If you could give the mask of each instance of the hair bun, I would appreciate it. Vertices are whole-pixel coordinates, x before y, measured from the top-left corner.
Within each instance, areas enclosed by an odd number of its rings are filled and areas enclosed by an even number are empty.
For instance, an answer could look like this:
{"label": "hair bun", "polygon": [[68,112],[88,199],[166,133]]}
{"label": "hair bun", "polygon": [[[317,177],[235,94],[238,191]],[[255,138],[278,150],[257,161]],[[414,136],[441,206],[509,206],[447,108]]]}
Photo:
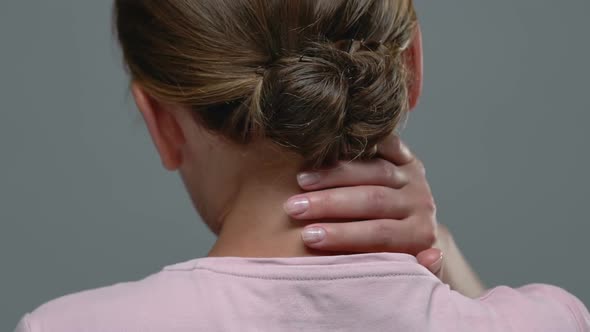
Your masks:
{"label": "hair bun", "polygon": [[262,95],[262,110],[265,120],[265,132],[267,136],[279,143],[302,154],[313,167],[332,163],[342,159],[371,158],[375,153],[374,146],[392,132],[408,107],[407,96],[408,92],[406,71],[398,50],[393,51],[377,42],[343,41],[335,43],[309,43],[299,55],[279,59],[265,74]]}

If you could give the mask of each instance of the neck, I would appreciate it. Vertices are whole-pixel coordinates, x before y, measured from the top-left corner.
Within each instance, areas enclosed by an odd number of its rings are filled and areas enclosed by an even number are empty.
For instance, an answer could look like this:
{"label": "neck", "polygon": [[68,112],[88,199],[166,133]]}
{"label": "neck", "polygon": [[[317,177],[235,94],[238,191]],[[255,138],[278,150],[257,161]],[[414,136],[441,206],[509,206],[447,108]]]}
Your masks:
{"label": "neck", "polygon": [[243,257],[291,257],[324,255],[328,254],[309,249],[304,245],[301,236],[301,230],[309,223],[290,219],[283,210],[283,203],[290,197],[301,192],[296,182],[296,170],[283,171],[278,172],[268,171],[251,174],[239,187],[236,195],[229,204],[221,221],[221,228],[217,241],[207,256],[214,257],[224,256]]}

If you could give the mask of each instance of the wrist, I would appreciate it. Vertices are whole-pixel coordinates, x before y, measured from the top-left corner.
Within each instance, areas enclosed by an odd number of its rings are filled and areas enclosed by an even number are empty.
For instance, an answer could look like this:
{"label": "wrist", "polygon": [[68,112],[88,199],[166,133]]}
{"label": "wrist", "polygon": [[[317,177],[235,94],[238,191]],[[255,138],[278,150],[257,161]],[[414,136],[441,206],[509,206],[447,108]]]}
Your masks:
{"label": "wrist", "polygon": [[436,233],[436,241],[433,246],[435,248],[439,249],[444,253],[442,254],[446,254],[450,248],[451,248],[454,241],[452,235],[449,230],[447,226],[442,224],[438,224],[437,226]]}

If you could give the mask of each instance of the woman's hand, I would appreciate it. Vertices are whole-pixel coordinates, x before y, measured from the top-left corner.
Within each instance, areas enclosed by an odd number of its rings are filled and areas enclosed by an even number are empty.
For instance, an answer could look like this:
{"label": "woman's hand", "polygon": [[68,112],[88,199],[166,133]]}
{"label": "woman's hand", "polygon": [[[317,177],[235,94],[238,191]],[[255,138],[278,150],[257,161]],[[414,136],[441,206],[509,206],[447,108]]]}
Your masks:
{"label": "woman's hand", "polygon": [[[335,222],[315,223],[307,226],[303,232],[303,239],[308,247],[319,250],[363,253],[374,252],[396,252],[416,255],[420,263],[428,268],[434,273],[439,273],[442,265],[442,251],[431,248],[437,239],[436,206],[426,178],[423,165],[396,136],[391,136],[378,147],[379,158],[369,161],[342,162],[332,169],[311,173],[302,173],[297,177],[301,187],[309,192],[291,198],[285,205],[286,212],[294,219],[303,221],[316,220],[345,220],[349,222]],[[306,199],[309,204],[296,204]],[[308,207],[302,211],[301,206]]]}

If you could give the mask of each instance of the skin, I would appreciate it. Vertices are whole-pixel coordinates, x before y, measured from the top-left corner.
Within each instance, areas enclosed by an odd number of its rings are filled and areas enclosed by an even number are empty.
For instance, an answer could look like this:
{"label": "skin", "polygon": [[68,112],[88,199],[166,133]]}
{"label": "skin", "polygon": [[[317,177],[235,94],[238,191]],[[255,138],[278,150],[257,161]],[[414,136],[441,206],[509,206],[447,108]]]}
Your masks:
{"label": "skin", "polygon": [[[427,181],[422,163],[414,157],[399,139],[393,137],[380,147],[380,159],[366,162],[347,163],[342,166],[320,172],[312,185],[301,185],[308,191],[305,195],[314,203],[306,213],[293,216],[294,219],[303,220],[307,217],[332,220],[345,215],[364,211],[374,219],[361,218],[356,222],[317,222],[305,228],[322,228],[325,232],[325,238],[320,241],[305,242],[309,247],[326,251],[377,252],[402,252],[415,254],[419,263],[427,268],[453,289],[471,298],[477,298],[485,292],[486,288],[465,259],[446,226],[437,224],[434,201]],[[400,219],[399,207],[389,202],[401,201],[416,210],[411,210],[405,219]],[[379,199],[359,200],[358,197],[375,197],[374,190],[380,191]],[[430,248],[430,236],[434,236],[436,240]],[[354,212],[347,209],[347,205],[353,205]]]}
{"label": "skin", "polygon": [[[424,166],[397,137],[393,136],[379,146],[379,159],[363,162],[344,162],[334,168],[318,172],[304,172],[298,176],[300,187],[309,192],[290,198],[286,204],[286,210],[296,221],[349,219],[348,222],[317,222],[306,227],[304,231],[311,229],[316,233],[319,228],[324,235],[323,239],[312,238],[309,242],[305,235],[302,240],[311,248],[330,251],[369,252],[399,252],[417,255],[421,264],[428,267],[441,262],[442,252],[432,247],[437,238],[436,206],[425,175]],[[288,204],[305,199],[310,202],[308,210],[302,213],[289,213]],[[305,179],[312,179],[313,183],[306,183]],[[349,222],[351,220],[364,222]]]}
{"label": "skin", "polygon": [[[162,101],[149,94],[138,81],[132,83],[132,93],[165,168],[179,172],[195,206],[206,224],[219,237],[208,256],[263,257],[289,257],[384,251],[414,253],[422,265],[439,274],[444,268],[441,249],[431,247],[442,234],[437,228],[434,202],[420,161],[394,136],[379,145],[380,158],[364,163],[343,163],[330,171],[320,172],[319,182],[306,185],[303,180],[311,174],[300,174],[303,164],[302,157],[279,148],[267,140],[254,141],[245,146],[235,144],[216,134],[205,129],[196,121],[187,107]],[[417,79],[409,94],[412,109],[417,103],[422,89],[422,54],[421,31],[417,29],[416,36],[404,54]],[[309,240],[309,229],[316,235],[324,233],[325,239],[304,242],[301,238]],[[328,219],[331,223],[317,223]],[[364,220],[355,223],[349,221]]]}

